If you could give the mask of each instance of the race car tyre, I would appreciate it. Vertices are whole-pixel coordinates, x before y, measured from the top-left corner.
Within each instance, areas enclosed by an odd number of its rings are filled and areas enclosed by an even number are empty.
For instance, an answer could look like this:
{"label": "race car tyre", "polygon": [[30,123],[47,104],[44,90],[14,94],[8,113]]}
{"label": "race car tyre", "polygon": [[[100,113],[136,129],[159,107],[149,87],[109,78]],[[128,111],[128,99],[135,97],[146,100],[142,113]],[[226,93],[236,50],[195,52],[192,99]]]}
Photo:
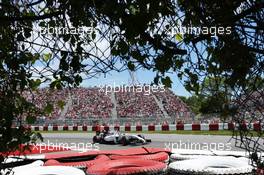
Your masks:
{"label": "race car tyre", "polygon": [[145,141],[150,143],[151,141],[151,139],[145,139],[147,140]]}
{"label": "race car tyre", "polygon": [[93,144],[98,143],[98,141],[97,136],[94,136],[93,139]]}
{"label": "race car tyre", "polygon": [[127,139],[124,135],[121,139],[120,143],[124,146],[128,145],[129,144]]}
{"label": "race car tyre", "polygon": [[218,157],[220,156],[207,156],[209,157],[204,157],[195,159],[179,161],[171,163],[169,166],[169,173],[172,174],[189,174],[202,175],[206,174],[223,175],[232,175],[251,174],[253,169],[251,165],[248,164],[249,162],[247,158],[239,158],[224,156]]}
{"label": "race car tyre", "polygon": [[96,143],[102,144],[103,143],[103,139],[101,138],[99,138],[96,136],[93,137],[93,141],[94,145]]}
{"label": "race car tyre", "polygon": [[161,152],[159,153],[152,154],[142,155],[135,155],[127,156],[113,155],[109,156],[110,158],[110,159],[114,160],[129,159],[135,159],[139,160],[137,159],[144,160],[151,160],[163,162],[167,162],[169,159],[169,155],[165,152]]}
{"label": "race car tyre", "polygon": [[167,169],[167,165],[164,163],[156,161],[148,160],[125,159],[124,159],[120,160],[113,160],[107,161],[100,163],[94,165],[89,168],[88,167],[87,174],[90,175],[99,175],[97,174],[104,175],[114,174],[123,175],[132,175],[138,174],[142,175],[157,174],[161,174],[165,173]]}
{"label": "race car tyre", "polygon": [[81,170],[73,167],[59,166],[41,166],[39,167],[35,167],[27,168],[22,171],[17,171],[13,174],[16,175],[85,175],[84,171]]}
{"label": "race car tyre", "polygon": [[93,160],[84,161],[74,162],[60,162],[56,160],[52,159],[53,160],[49,160],[45,162],[44,166],[59,166],[57,165],[64,166],[68,166],[77,167],[86,168],[95,164],[98,163],[109,160],[111,159],[107,156],[103,155],[100,155],[98,156]]}

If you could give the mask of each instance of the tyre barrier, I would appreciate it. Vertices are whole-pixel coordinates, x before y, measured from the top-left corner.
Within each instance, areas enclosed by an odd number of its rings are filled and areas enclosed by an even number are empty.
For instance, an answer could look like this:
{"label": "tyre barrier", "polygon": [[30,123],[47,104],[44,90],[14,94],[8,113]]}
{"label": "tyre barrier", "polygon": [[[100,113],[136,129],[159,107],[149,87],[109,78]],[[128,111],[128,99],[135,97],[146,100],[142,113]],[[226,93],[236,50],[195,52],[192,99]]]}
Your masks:
{"label": "tyre barrier", "polygon": [[167,162],[169,161],[169,157],[168,153],[164,152],[160,152],[160,153],[149,154],[145,155],[138,155],[126,156],[114,155],[108,156],[111,158],[109,159],[116,160],[130,159],[145,160],[151,160],[163,162]]}
{"label": "tyre barrier", "polygon": [[117,150],[112,150],[100,151],[100,154],[111,155],[120,155],[127,156],[132,155],[130,156],[135,155],[140,155],[153,154],[157,153],[162,152],[170,153],[170,150],[161,148],[154,148],[146,147],[142,147],[140,148],[132,148]]}
{"label": "tyre barrier", "polygon": [[87,174],[90,175],[108,175],[112,174],[125,175],[132,175],[138,174],[142,175],[146,174],[161,174],[165,173],[167,169],[167,165],[164,163],[156,161],[148,160],[125,159],[124,159],[120,160],[112,160],[106,161],[100,164],[96,164],[87,169]]}
{"label": "tyre barrier", "polygon": [[[181,149],[173,149],[171,154],[170,159],[174,161],[175,160],[185,160],[197,158],[197,156],[225,156],[242,157],[249,157],[248,153],[247,153],[243,151],[229,151],[211,150],[199,150]],[[260,155],[261,157],[261,154]]]}
{"label": "tyre barrier", "polygon": [[36,154],[40,154],[53,152],[70,151],[70,149],[68,148],[56,146],[38,145],[29,145],[27,146],[23,144],[22,144],[20,145],[19,145],[18,149],[14,151],[6,153],[2,152],[0,152],[0,155],[17,156],[23,155]]}
{"label": "tyre barrier", "polygon": [[244,175],[252,173],[253,167],[249,165],[249,160],[246,158],[237,158],[225,156],[224,157],[216,156],[209,156],[207,157],[202,157],[194,159],[174,162],[169,165],[169,173],[172,174],[189,174],[202,175],[206,174],[219,175],[239,175],[244,174]]}
{"label": "tyre barrier", "polygon": [[[69,175],[62,173],[62,169],[53,173],[53,169],[48,167],[68,167],[79,168],[83,170],[82,172],[86,171],[89,175],[98,174],[141,174],[139,175],[148,174],[163,174],[167,173],[174,174],[197,174],[201,175],[206,174],[226,175],[237,174],[251,174],[253,168],[248,164],[249,160],[243,156],[242,152],[221,151],[176,149],[170,150],[159,148],[152,148],[144,147],[140,148],[133,148],[117,150],[93,150],[85,152],[73,152],[57,153],[37,155],[28,155],[36,158],[34,159],[30,159],[26,155],[25,160],[29,159],[31,161],[36,159],[46,161],[45,163],[41,161],[37,161],[27,165],[18,166],[12,169],[20,174],[13,175],[26,175],[21,172],[26,172],[26,174],[34,174],[38,175],[42,172],[58,175]],[[169,154],[171,160],[182,160],[171,163],[167,172],[167,165],[166,163],[169,158]],[[9,157],[5,162],[14,162],[22,160]],[[27,170],[32,168],[36,170],[29,171]],[[38,167],[41,167],[41,171],[39,171]],[[78,171],[75,173],[71,173],[78,175]],[[234,156],[226,156],[232,154]],[[239,157],[241,158],[234,158]]]}
{"label": "tyre barrier", "polygon": [[214,150],[201,150],[185,149],[172,149],[171,152],[172,154],[176,154],[191,155],[215,155],[213,151]]}
{"label": "tyre barrier", "polygon": [[[13,172],[14,174],[15,175],[20,172],[26,171],[28,171],[26,170],[31,168],[43,166],[44,162],[40,160],[36,160],[38,161],[35,161],[31,163],[25,165],[19,166],[13,167],[15,168],[5,169],[0,171],[0,174],[9,174],[7,173],[11,171],[11,175]],[[11,162],[14,162],[14,160],[11,160]]]}
{"label": "tyre barrier", "polygon": [[100,155],[100,151],[94,150],[90,150],[92,151],[80,152],[66,152],[62,154],[61,153],[57,154],[44,154],[44,155],[43,159],[46,160],[54,159],[58,160],[67,159],[73,160],[77,159],[79,160],[83,158],[86,159],[92,158],[97,156]]}
{"label": "tyre barrier", "polygon": [[3,159],[5,160],[1,163],[5,164],[10,163],[19,162],[23,161],[22,157],[21,159],[19,158],[7,157],[9,158]]}
{"label": "tyre barrier", "polygon": [[249,157],[249,154],[247,152],[241,151],[225,151],[213,150],[212,153],[213,151],[214,155],[223,156],[228,156],[243,157]]}
{"label": "tyre barrier", "polygon": [[85,173],[84,171],[77,168],[64,166],[42,166],[38,167],[34,167],[21,170],[23,171],[15,172],[14,175],[85,175]]}
{"label": "tyre barrier", "polygon": [[194,159],[198,157],[208,156],[212,156],[215,155],[212,151],[206,150],[199,150],[183,149],[174,149],[170,152],[172,153],[170,156],[170,161],[175,162],[173,161],[181,160],[185,160]]}
{"label": "tyre barrier", "polygon": [[170,159],[173,163],[175,161],[188,160],[193,159],[210,157],[211,156],[205,155],[187,155],[177,154],[173,154],[170,156]]}
{"label": "tyre barrier", "polygon": [[40,160],[38,159],[44,160],[48,160],[53,159],[58,160],[69,159],[73,160],[78,159],[83,159],[87,160],[88,157],[93,158],[99,155],[118,155],[122,156],[137,155],[142,155],[153,154],[163,152],[170,154],[170,150],[162,148],[152,148],[146,147],[148,148],[142,147],[140,148],[132,148],[117,150],[91,150],[84,152],[64,152],[63,154],[59,153],[46,154],[35,155],[19,156],[18,157],[24,158],[32,160]]}
{"label": "tyre barrier", "polygon": [[69,162],[60,162],[56,160],[52,159],[45,162],[44,166],[69,166],[83,168],[87,168],[95,164],[100,163],[111,159],[107,156],[103,155],[101,155],[97,156],[94,160],[83,161]]}

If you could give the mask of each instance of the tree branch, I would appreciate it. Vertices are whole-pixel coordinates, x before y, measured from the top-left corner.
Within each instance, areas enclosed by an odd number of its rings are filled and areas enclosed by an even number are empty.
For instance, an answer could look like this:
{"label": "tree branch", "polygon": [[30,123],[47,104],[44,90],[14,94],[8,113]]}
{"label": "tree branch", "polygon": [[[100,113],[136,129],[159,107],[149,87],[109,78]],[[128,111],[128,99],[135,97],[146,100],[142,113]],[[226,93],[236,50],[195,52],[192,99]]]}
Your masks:
{"label": "tree branch", "polygon": [[60,15],[64,13],[62,11],[58,11],[56,12],[51,13],[38,16],[19,16],[21,17],[16,16],[12,17],[6,16],[0,16],[0,21],[12,21],[10,22],[19,21],[24,21],[29,20],[34,21],[46,19],[59,16]]}

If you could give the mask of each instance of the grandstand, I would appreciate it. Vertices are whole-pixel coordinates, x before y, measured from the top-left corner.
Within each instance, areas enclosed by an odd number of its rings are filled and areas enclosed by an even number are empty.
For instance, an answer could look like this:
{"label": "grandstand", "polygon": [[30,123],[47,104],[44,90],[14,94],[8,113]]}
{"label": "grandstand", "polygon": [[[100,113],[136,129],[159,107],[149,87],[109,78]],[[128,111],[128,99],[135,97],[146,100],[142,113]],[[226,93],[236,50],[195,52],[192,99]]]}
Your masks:
{"label": "grandstand", "polygon": [[[95,122],[104,123],[121,123],[119,124],[140,122],[141,123],[151,123],[155,124],[165,122],[171,123],[179,121],[191,121],[190,117],[191,111],[187,105],[169,89],[165,89],[165,91],[159,91],[147,94],[147,96],[145,91],[149,91],[149,87],[145,88],[140,92],[135,92],[113,91],[107,94],[98,87],[82,88],[84,87],[69,89],[55,90],[51,90],[47,88],[38,89],[36,92],[27,92],[23,94],[27,100],[35,104],[39,108],[43,109],[48,104],[52,104],[54,105],[52,113],[45,115],[38,116],[37,123],[42,124],[66,123],[69,124],[91,124]],[[63,101],[64,105],[61,109],[58,104]]]}

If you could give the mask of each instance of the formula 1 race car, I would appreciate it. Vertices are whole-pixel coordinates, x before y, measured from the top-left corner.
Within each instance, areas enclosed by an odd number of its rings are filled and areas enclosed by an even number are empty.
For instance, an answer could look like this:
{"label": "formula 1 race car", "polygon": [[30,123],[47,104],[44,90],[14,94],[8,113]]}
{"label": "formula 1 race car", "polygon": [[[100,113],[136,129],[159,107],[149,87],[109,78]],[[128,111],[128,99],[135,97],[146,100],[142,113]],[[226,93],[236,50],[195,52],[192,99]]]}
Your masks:
{"label": "formula 1 race car", "polygon": [[152,139],[144,139],[146,138],[142,135],[141,135],[131,134],[133,135],[121,133],[118,131],[101,131],[103,132],[97,131],[95,136],[93,138],[93,143],[108,144],[120,144],[124,146],[131,144],[136,144],[134,145],[141,144],[146,144],[152,141],[150,140]]}

